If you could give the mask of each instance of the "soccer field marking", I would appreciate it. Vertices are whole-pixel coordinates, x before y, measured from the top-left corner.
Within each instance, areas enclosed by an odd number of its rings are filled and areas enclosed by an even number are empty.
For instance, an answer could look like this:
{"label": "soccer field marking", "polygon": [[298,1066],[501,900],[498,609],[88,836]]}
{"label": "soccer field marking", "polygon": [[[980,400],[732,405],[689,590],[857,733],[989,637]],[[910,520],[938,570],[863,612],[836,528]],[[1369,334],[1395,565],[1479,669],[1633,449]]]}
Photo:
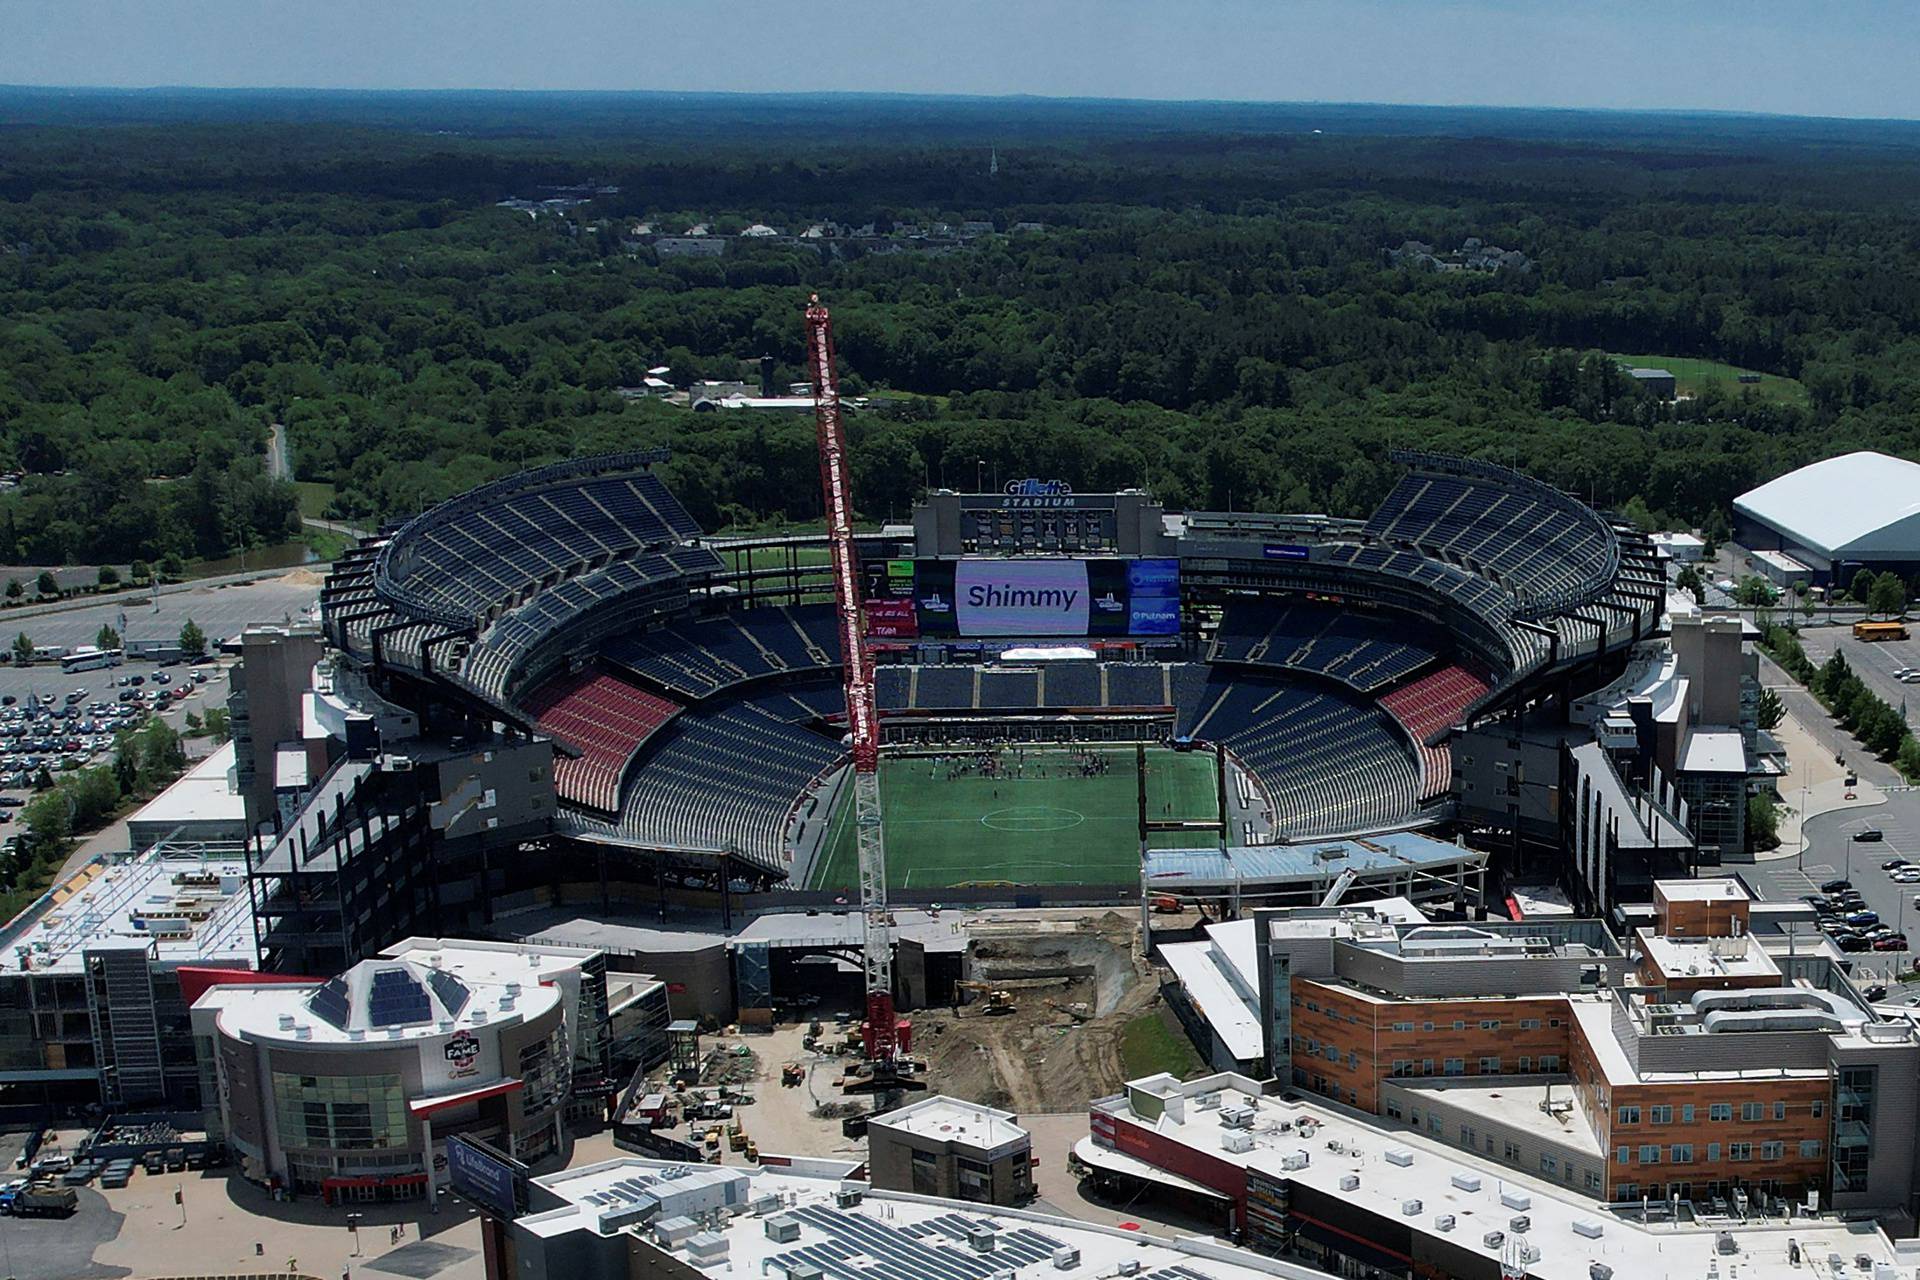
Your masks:
{"label": "soccer field marking", "polygon": [[1076,810],[1046,805],[1008,807],[990,811],[976,819],[980,824],[993,830],[1018,833],[1042,833],[1068,830],[1083,825],[1087,820],[1086,815]]}

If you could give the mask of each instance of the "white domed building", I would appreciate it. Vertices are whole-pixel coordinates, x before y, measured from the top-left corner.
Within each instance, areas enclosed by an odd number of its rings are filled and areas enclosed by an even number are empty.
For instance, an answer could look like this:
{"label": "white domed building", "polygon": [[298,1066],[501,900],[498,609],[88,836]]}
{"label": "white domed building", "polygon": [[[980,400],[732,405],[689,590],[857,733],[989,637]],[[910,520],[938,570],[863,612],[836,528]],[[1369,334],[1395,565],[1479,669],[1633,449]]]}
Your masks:
{"label": "white domed building", "polygon": [[370,959],[323,983],[264,982],[211,987],[193,1006],[195,1031],[210,1038],[225,1139],[249,1179],[336,1202],[431,1197],[444,1177],[446,1138],[457,1133],[478,1137],[523,1160],[536,1161],[559,1149],[572,1064],[561,991],[553,986],[461,975],[421,959]]}

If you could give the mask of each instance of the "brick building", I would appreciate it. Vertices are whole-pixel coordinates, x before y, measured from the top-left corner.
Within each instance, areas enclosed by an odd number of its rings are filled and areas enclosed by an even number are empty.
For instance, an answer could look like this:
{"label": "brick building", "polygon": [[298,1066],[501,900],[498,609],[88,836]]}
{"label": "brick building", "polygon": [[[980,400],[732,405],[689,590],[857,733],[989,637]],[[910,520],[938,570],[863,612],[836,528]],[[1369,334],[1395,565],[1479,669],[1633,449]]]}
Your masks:
{"label": "brick building", "polygon": [[1883,1019],[1855,992],[1838,954],[1809,936],[1756,934],[1754,906],[1739,881],[1724,879],[1657,883],[1650,922],[1628,930],[1623,946],[1601,921],[1572,919],[1464,925],[1407,924],[1335,910],[1256,911],[1249,986],[1260,994],[1250,1013],[1261,1025],[1264,1074],[1604,1200],[1817,1197],[1842,1209],[1912,1208],[1920,1089],[1920,1039],[1912,1022]]}

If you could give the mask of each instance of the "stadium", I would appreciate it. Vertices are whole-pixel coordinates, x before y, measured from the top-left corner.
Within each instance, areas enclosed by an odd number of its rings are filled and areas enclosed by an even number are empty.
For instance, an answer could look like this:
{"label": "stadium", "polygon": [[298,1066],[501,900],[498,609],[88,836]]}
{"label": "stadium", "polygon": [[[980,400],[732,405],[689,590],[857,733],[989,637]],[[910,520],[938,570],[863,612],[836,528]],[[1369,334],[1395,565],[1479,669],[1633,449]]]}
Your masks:
{"label": "stadium", "polygon": [[[1654,631],[1665,600],[1661,568],[1643,534],[1517,472],[1485,463],[1406,452],[1403,476],[1369,519],[1165,511],[1142,491],[1080,495],[1058,481],[1020,481],[992,494],[930,493],[906,524],[858,538],[886,748],[882,775],[891,885],[910,900],[984,886],[1139,885],[1142,849],[1284,844],[1434,827],[1453,817],[1447,737],[1457,728],[1550,695],[1596,688],[1618,673],[1625,650]],[[366,542],[337,563],[321,594],[325,633],[384,700],[462,733],[553,744],[550,852],[617,860],[621,878],[833,891],[852,885],[843,698],[823,537],[709,538],[656,474],[657,451],[579,459],[518,474],[452,499]]]}

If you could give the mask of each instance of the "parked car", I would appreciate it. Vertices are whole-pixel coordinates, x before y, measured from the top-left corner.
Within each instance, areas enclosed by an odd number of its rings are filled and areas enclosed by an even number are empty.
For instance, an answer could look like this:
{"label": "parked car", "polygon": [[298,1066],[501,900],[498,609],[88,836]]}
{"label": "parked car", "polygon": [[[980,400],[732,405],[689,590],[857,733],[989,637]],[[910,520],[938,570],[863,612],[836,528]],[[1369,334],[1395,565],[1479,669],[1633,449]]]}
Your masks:
{"label": "parked car", "polygon": [[1900,933],[1895,933],[1872,940],[1872,948],[1876,951],[1905,951],[1907,947],[1907,940],[1905,935]]}
{"label": "parked car", "polygon": [[1907,884],[1914,883],[1920,883],[1920,867],[1909,866],[1898,870],[1893,874],[1893,880],[1897,883]]}
{"label": "parked car", "polygon": [[1829,894],[1853,889],[1850,879],[1834,879],[1820,884],[1821,892]]}
{"label": "parked car", "polygon": [[1836,946],[1843,952],[1856,952],[1870,950],[1873,944],[1863,937],[1856,934],[1836,935],[1833,940]]}
{"label": "parked car", "polygon": [[1887,987],[1882,984],[1875,984],[1866,988],[1862,994],[1868,1001],[1877,1001],[1883,999],[1887,994]]}
{"label": "parked car", "polygon": [[1868,827],[1854,834],[1852,838],[1856,841],[1863,842],[1878,842],[1884,839],[1882,830],[1878,828]]}
{"label": "parked car", "polygon": [[1896,857],[1886,861],[1881,864],[1881,870],[1890,872],[1909,865],[1909,861],[1903,857]]}
{"label": "parked car", "polygon": [[1876,912],[1869,910],[1860,910],[1846,916],[1845,921],[1849,926],[1862,927],[1878,924],[1881,920]]}

